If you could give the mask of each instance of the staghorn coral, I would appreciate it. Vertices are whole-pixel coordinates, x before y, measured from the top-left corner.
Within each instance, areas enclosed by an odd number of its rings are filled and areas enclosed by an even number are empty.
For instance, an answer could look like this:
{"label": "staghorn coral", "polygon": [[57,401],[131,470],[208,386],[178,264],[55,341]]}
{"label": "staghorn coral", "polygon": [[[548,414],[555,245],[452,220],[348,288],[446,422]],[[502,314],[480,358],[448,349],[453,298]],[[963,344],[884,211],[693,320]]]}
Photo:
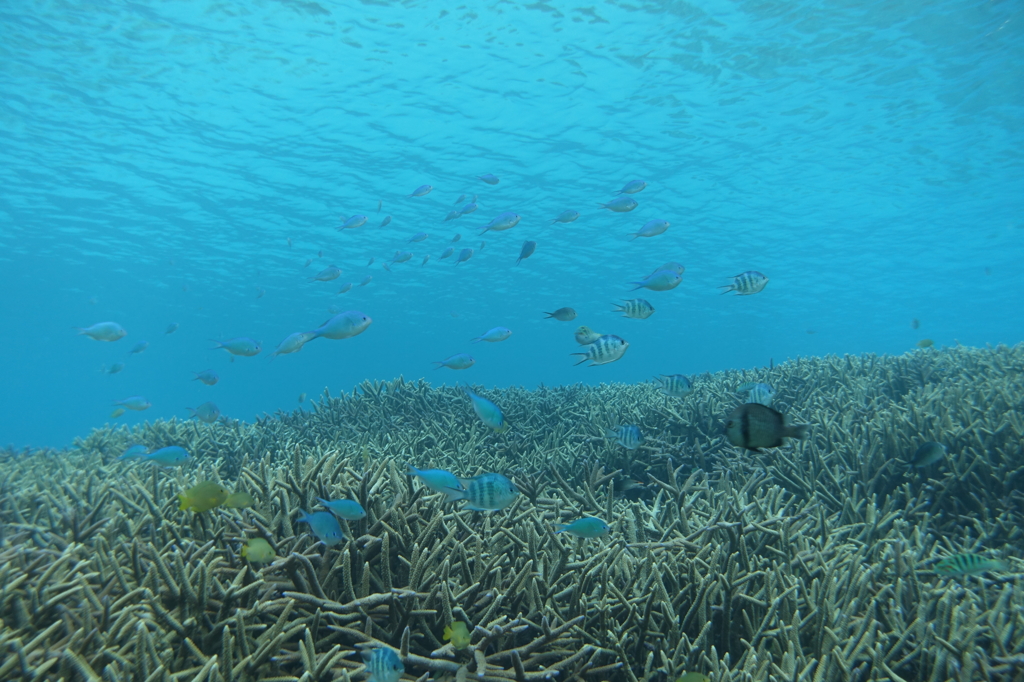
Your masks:
{"label": "staghorn coral", "polygon": [[[1020,583],[1022,505],[1024,348],[920,350],[902,357],[809,358],[767,369],[702,376],[687,399],[667,399],[648,384],[482,391],[503,408],[513,430],[498,435],[478,422],[461,391],[402,381],[365,384],[348,396],[322,399],[313,413],[282,414],[251,424],[152,423],[140,427],[97,430],[69,451],[0,452],[0,679],[139,681],[349,680],[363,669],[357,651],[364,646],[394,646],[406,662],[407,678],[534,682],[542,680],[673,680],[684,670],[702,670],[716,680],[1018,680],[1024,663],[1024,597]],[[776,407],[813,428],[809,441],[759,454],[732,449],[721,437],[721,419],[737,404],[736,385],[764,380],[777,388]],[[510,474],[524,493],[510,508],[490,515],[463,511],[404,476],[405,463],[446,467],[463,475],[495,470]],[[327,550],[294,521],[296,509],[340,495],[359,500],[369,517],[346,525],[350,541]],[[195,514],[177,511],[175,494],[204,478],[253,494],[257,506]],[[930,573],[930,560],[955,551],[996,551],[1011,561],[1009,574],[952,581]],[[190,468],[168,471],[114,460],[130,442],[186,446],[198,459]],[[554,534],[552,525],[586,514],[602,516],[613,525],[609,538],[591,542]],[[948,460],[918,472],[901,463],[921,440],[941,440],[951,448]],[[648,440],[631,453],[603,438],[604,429],[616,421],[639,424]],[[248,537],[265,537],[279,555],[273,563],[253,566],[239,557],[238,548]],[[470,648],[458,651],[442,639],[443,628],[457,618],[472,627]],[[644,484],[627,491],[626,477]]]}

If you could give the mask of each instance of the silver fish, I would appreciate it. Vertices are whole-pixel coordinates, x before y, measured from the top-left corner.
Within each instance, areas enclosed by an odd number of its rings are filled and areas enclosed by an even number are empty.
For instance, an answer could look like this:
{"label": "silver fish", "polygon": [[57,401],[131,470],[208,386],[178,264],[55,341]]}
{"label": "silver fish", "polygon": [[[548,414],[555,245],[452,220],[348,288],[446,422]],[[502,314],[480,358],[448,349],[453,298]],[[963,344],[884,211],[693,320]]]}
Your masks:
{"label": "silver fish", "polygon": [[723,294],[732,291],[736,291],[738,295],[751,295],[759,292],[763,290],[769,280],[764,274],[756,271],[748,271],[733,277],[733,281],[731,284],[722,286]]}
{"label": "silver fish", "polygon": [[452,499],[464,499],[468,501],[466,509],[482,511],[503,509],[511,505],[519,494],[518,488],[506,477],[497,473],[486,473],[475,477],[459,480],[464,487],[465,491],[446,491]]}
{"label": "silver fish", "polygon": [[643,436],[638,426],[634,425],[623,425],[607,431],[606,436],[616,442],[627,450],[636,450],[643,442]]}
{"label": "silver fish", "polygon": [[665,396],[672,397],[684,397],[693,391],[692,383],[686,375],[676,374],[674,375],[662,375],[654,379],[659,383],[658,387]]}
{"label": "silver fish", "polygon": [[516,265],[518,265],[522,260],[530,257],[536,251],[537,241],[524,241],[518,259],[517,257]]}
{"label": "silver fish", "polygon": [[750,382],[739,385],[737,392],[748,394],[745,403],[755,403],[770,407],[776,394],[775,389],[769,385],[764,383],[759,383]]}
{"label": "silver fish", "polygon": [[575,364],[580,365],[587,360],[592,361],[590,366],[607,364],[621,358],[628,348],[629,343],[616,335],[604,335],[588,346],[586,352],[569,354],[584,357]]}

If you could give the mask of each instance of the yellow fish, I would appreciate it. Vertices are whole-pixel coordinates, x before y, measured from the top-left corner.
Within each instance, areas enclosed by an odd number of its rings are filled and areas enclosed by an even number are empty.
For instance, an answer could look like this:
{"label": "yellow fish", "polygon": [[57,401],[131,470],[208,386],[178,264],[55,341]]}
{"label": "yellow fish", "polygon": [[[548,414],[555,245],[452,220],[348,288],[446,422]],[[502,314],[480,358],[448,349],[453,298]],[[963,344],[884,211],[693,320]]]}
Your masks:
{"label": "yellow fish", "polygon": [[450,640],[455,649],[464,649],[469,646],[471,637],[466,624],[461,621],[454,621],[452,624],[446,627],[443,633],[443,639],[447,641]]}
{"label": "yellow fish", "polygon": [[925,348],[929,348],[934,346],[934,341],[930,339],[923,339],[917,343],[918,347],[923,349]]}
{"label": "yellow fish", "polygon": [[689,672],[682,675],[677,682],[711,682],[711,678],[702,674],[694,672]]}
{"label": "yellow fish", "polygon": [[190,509],[195,512],[204,512],[221,505],[228,499],[230,493],[220,484],[210,481],[204,481],[178,495],[180,503],[179,510],[185,510]]}
{"label": "yellow fish", "polygon": [[248,540],[241,550],[241,556],[255,563],[264,563],[272,561],[276,555],[272,547],[267,540],[260,538],[254,538]]}
{"label": "yellow fish", "polygon": [[117,407],[111,412],[110,417],[113,418],[117,418],[121,416],[125,413],[125,409],[121,407]]}
{"label": "yellow fish", "polygon": [[227,498],[223,503],[224,506],[232,508],[242,508],[255,505],[256,502],[250,494],[246,492],[234,492],[227,497]]}

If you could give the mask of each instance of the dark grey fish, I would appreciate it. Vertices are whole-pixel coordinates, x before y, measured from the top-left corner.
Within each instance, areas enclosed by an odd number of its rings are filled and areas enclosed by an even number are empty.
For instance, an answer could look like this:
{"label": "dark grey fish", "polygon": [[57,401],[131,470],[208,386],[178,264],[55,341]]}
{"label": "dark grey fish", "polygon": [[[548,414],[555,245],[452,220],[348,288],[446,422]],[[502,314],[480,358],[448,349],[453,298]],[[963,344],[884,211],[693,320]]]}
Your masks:
{"label": "dark grey fish", "polygon": [[808,429],[807,425],[786,425],[782,414],[771,408],[755,403],[745,403],[736,408],[730,415],[727,421],[724,432],[731,444],[757,452],[761,448],[782,446],[784,437],[801,439],[806,437]]}

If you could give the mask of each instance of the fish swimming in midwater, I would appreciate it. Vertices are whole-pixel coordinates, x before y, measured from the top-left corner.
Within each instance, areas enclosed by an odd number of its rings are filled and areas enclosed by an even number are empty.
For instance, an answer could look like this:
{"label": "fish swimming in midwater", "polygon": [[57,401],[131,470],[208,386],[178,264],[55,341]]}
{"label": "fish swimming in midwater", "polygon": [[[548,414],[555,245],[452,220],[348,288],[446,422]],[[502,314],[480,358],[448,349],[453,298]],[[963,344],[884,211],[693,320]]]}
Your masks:
{"label": "fish swimming in midwater", "polygon": [[430,254],[426,254],[423,259],[421,263],[421,267],[426,265],[428,261],[429,261],[431,257]]}
{"label": "fish swimming in midwater", "polygon": [[224,502],[223,506],[231,508],[244,508],[254,506],[256,501],[249,492],[242,491],[237,491],[230,494]]}
{"label": "fish swimming in midwater", "polygon": [[425,232],[419,232],[414,235],[407,240],[407,242],[412,243],[421,242],[428,238],[429,234]]}
{"label": "fish swimming in midwater", "polygon": [[220,416],[220,409],[211,401],[201,404],[197,408],[185,407],[190,413],[190,418],[195,418],[207,424],[215,422]]}
{"label": "fish swimming in midwater", "polygon": [[464,353],[460,353],[451,356],[441,361],[432,361],[438,366],[434,369],[439,369],[445,367],[455,370],[463,370],[472,367],[475,363],[475,359],[469,355]]}
{"label": "fish swimming in midwater", "polygon": [[519,255],[516,262],[516,266],[523,260],[530,257],[536,250],[537,242],[526,240],[523,244]]}
{"label": "fish swimming in midwater", "polygon": [[372,322],[372,318],[359,311],[351,310],[336,314],[317,328],[308,333],[313,335],[309,340],[316,338],[325,338],[335,340],[351,338],[364,332]]}
{"label": "fish swimming in midwater", "polygon": [[944,577],[955,576],[978,575],[993,571],[1004,571],[1008,570],[1007,562],[986,558],[976,554],[954,554],[936,563],[934,569],[937,574]]}
{"label": "fish swimming in midwater", "polygon": [[343,218],[343,224],[338,228],[339,230],[352,229],[360,227],[366,223],[368,219],[368,216],[356,214],[346,219]]}
{"label": "fish swimming in midwater", "polygon": [[576,520],[569,524],[554,524],[556,529],[555,534],[565,532],[578,538],[591,539],[601,537],[607,534],[610,530],[609,525],[601,519],[594,517],[585,517]]}
{"label": "fish swimming in midwater", "polygon": [[465,248],[461,250],[457,259],[456,266],[460,264],[469,260],[474,254],[474,249],[470,248]]}
{"label": "fish swimming in midwater", "polygon": [[483,175],[477,176],[477,178],[481,180],[490,185],[495,185],[499,183],[499,178],[492,174],[488,173]]}
{"label": "fish swimming in midwater", "polygon": [[328,509],[340,518],[349,521],[354,521],[362,519],[367,516],[366,512],[359,502],[349,499],[329,501],[318,497],[320,504]]}
{"label": "fish swimming in midwater", "polygon": [[911,322],[911,328],[915,330],[919,329],[920,325],[920,321],[916,318],[913,318]]}
{"label": "fish swimming in midwater", "polygon": [[343,284],[337,293],[337,295],[343,294],[348,292],[353,288],[353,284],[350,282]]}
{"label": "fish swimming in midwater", "polygon": [[626,183],[621,190],[618,191],[618,194],[634,194],[639,192],[646,188],[647,184],[644,180],[636,179]]}
{"label": "fish swimming in midwater", "polygon": [[490,231],[502,231],[510,229],[516,226],[521,221],[521,216],[515,212],[507,211],[500,214],[494,218],[482,228],[480,234]]}
{"label": "fish swimming in midwater", "polygon": [[467,215],[474,212],[478,209],[478,205],[474,202],[470,202],[463,206],[460,210],[462,215]]}
{"label": "fish swimming in midwater", "polygon": [[686,269],[683,264],[676,262],[669,262],[655,269],[652,274],[662,271],[670,271],[682,276]]}
{"label": "fish swimming in midwater", "polygon": [[198,484],[178,495],[179,505],[179,511],[189,510],[198,513],[207,511],[223,504],[228,498],[231,493],[219,483],[207,480]]}
{"label": "fish swimming in midwater", "polygon": [[139,461],[144,461],[166,467],[185,465],[191,459],[189,453],[183,448],[179,446],[167,446],[138,457]]}
{"label": "fish swimming in midwater", "polygon": [[112,342],[116,341],[124,337],[128,333],[120,325],[114,322],[101,322],[86,328],[74,327],[79,331],[79,335],[85,335],[97,341]]}
{"label": "fish swimming in midwater", "polygon": [[452,643],[453,648],[460,650],[467,648],[471,640],[471,635],[465,622],[461,621],[453,621],[450,625],[446,626],[443,632],[443,639]]}
{"label": "fish swimming in midwater", "polygon": [[281,341],[273,353],[268,356],[268,361],[280,355],[295,353],[301,350],[306,343],[316,337],[314,332],[308,331],[306,332],[296,332],[291,334]]}
{"label": "fish swimming in midwater", "polygon": [[425,195],[432,191],[433,187],[432,185],[421,185],[414,190],[408,197],[420,197]]}
{"label": "fish swimming in midwater", "polygon": [[242,547],[240,553],[242,557],[254,563],[266,563],[272,561],[276,554],[267,540],[260,538],[252,538]]}
{"label": "fish swimming in midwater", "polygon": [[223,341],[219,341],[215,339],[210,340],[218,344],[214,349],[224,349],[232,355],[237,355],[249,357],[254,356],[260,353],[262,348],[261,343],[250,338],[244,337],[238,337]]}
{"label": "fish swimming in midwater", "polygon": [[300,404],[304,402],[306,398],[306,393],[304,392],[298,396],[298,401]]}
{"label": "fish swimming in midwater", "polygon": [[506,430],[507,426],[502,412],[496,404],[485,398],[479,396],[467,387],[462,388],[471,400],[473,408],[477,415],[485,425],[499,432]]}
{"label": "fish swimming in midwater", "polygon": [[922,339],[916,344],[919,348],[924,349],[930,348],[934,346],[934,341],[930,339]]}
{"label": "fish swimming in midwater", "polygon": [[342,270],[336,266],[332,264],[308,279],[311,281],[323,281],[321,282],[331,281],[338,278],[342,274]]}
{"label": "fish swimming in midwater", "polygon": [[764,289],[769,280],[764,274],[756,271],[748,271],[732,277],[733,283],[721,286],[722,294],[732,291],[736,291],[738,295],[751,295],[759,292]]}
{"label": "fish swimming in midwater", "polygon": [[380,647],[369,651],[362,651],[361,655],[365,663],[368,676],[366,682],[397,682],[405,671],[405,667],[397,653],[388,647]]}
{"label": "fish swimming in midwater", "polygon": [[439,257],[439,261],[440,260],[446,259],[452,255],[454,251],[454,247],[448,246],[442,253]]}
{"label": "fish swimming in midwater", "polygon": [[458,493],[463,491],[464,489],[458,478],[453,474],[445,470],[439,469],[434,469],[420,470],[410,464],[408,474],[418,477],[429,490],[446,494],[448,497],[447,501],[452,502],[461,498],[453,497],[453,493]]}
{"label": "fish swimming in midwater", "polygon": [[757,403],[769,407],[772,405],[776,392],[774,388],[768,384],[764,383],[747,382],[740,385],[737,389],[737,393],[747,393],[746,403]]}
{"label": "fish swimming in midwater", "polygon": [[642,444],[644,440],[639,427],[635,425],[623,425],[606,431],[606,437],[612,439],[627,450],[635,450]]}
{"label": "fish swimming in midwater", "polygon": [[122,400],[116,401],[112,404],[134,411],[143,411],[151,407],[152,405],[144,396],[132,396]]}
{"label": "fish swimming in midwater", "polygon": [[396,251],[394,256],[390,263],[394,264],[399,263],[403,263],[409,261],[413,257],[413,253],[404,251]]}
{"label": "fish swimming in midwater", "polygon": [[462,508],[477,511],[493,511],[503,509],[511,505],[520,493],[514,484],[504,475],[496,473],[486,473],[475,477],[466,479],[458,479],[465,490],[451,490],[451,496],[456,500],[464,499],[469,503]]}
{"label": "fish swimming in midwater", "polygon": [[590,366],[608,364],[621,358],[628,348],[629,344],[623,339],[615,335],[603,335],[588,346],[586,351],[581,353],[570,353],[574,356],[582,356],[581,360],[574,364],[578,365],[588,360],[592,361]]}
{"label": "fish swimming in midwater", "polygon": [[452,238],[450,243],[455,243],[461,240],[461,235],[460,233],[456,233],[454,237]]}
{"label": "fish swimming in midwater", "polygon": [[208,369],[201,372],[194,372],[195,376],[193,380],[198,380],[202,383],[209,386],[215,385],[219,380],[219,375],[211,369]]}
{"label": "fish swimming in midwater", "polygon": [[336,545],[342,542],[344,538],[341,528],[337,520],[333,514],[329,512],[317,512],[310,514],[299,508],[300,517],[296,521],[309,524],[314,535],[328,547]]}
{"label": "fish swimming in midwater", "polygon": [[443,220],[447,222],[451,220],[457,219],[462,216],[462,212],[458,209],[451,209]]}
{"label": "fish swimming in midwater", "polygon": [[367,275],[360,283],[359,285],[360,287],[368,285],[373,278],[372,275]]}
{"label": "fish swimming in midwater", "polygon": [[653,219],[644,224],[637,232],[631,234],[633,240],[639,237],[643,237],[647,238],[663,234],[670,226],[670,222],[662,219]]}
{"label": "fish swimming in midwater", "polygon": [[512,334],[511,330],[504,327],[496,327],[491,329],[479,336],[471,340],[471,342],[478,342],[483,341],[495,343],[503,341],[509,338]]}
{"label": "fish swimming in midwater", "polygon": [[608,202],[599,204],[600,207],[615,212],[628,212],[634,210],[640,204],[630,197],[620,196]]}
{"label": "fish swimming in midwater", "polygon": [[178,329],[180,325],[176,323],[169,324],[164,333],[166,334],[170,334],[174,333]]}
{"label": "fish swimming in midwater", "polygon": [[564,307],[558,309],[553,312],[543,312],[547,317],[544,319],[555,319],[559,321],[571,321],[577,317],[576,311],[570,307]]}
{"label": "fish swimming in midwater", "polygon": [[118,362],[114,363],[108,368],[104,365],[101,371],[108,374],[116,374],[121,372],[125,367],[125,362]]}
{"label": "fish swimming in midwater", "polygon": [[378,200],[378,204],[376,212],[378,213],[381,211],[382,207],[382,200]]}
{"label": "fish swimming in midwater", "polygon": [[935,442],[926,442],[919,446],[912,455],[909,464],[913,467],[925,467],[935,463],[944,458],[947,453],[946,447],[942,444]]}
{"label": "fish swimming in midwater", "polygon": [[661,375],[655,378],[659,385],[658,387],[665,396],[679,398],[684,397],[693,391],[692,383],[689,378],[681,374],[675,374],[673,375]]}
{"label": "fish swimming in midwater", "polygon": [[143,340],[139,342],[129,351],[129,355],[139,354],[143,352],[147,349],[149,345],[148,341]]}
{"label": "fish swimming in midwater", "polygon": [[577,220],[580,216],[579,212],[574,210],[565,210],[559,214],[556,218],[552,219],[551,223],[569,223]]}
{"label": "fish swimming in midwater", "polygon": [[673,289],[681,283],[682,279],[682,275],[672,270],[660,270],[653,273],[642,280],[630,282],[631,284],[635,284],[634,291],[641,288],[646,288],[655,291],[665,291]]}
{"label": "fish swimming in midwater", "polygon": [[758,452],[762,448],[782,447],[784,438],[804,439],[808,433],[808,425],[786,425],[784,416],[772,408],[756,403],[744,403],[736,408],[728,417],[724,431],[729,442],[735,446]]}
{"label": "fish swimming in midwater", "polygon": [[486,243],[485,241],[481,241],[479,245],[479,250],[481,251],[485,249]]}
{"label": "fish swimming in midwater", "polygon": [[386,215],[382,220],[379,226],[381,228],[385,227],[392,222],[392,216],[390,215]]}
{"label": "fish swimming in midwater", "polygon": [[624,304],[612,304],[616,306],[615,312],[619,312],[623,313],[623,317],[635,319],[647,319],[656,311],[651,303],[643,299],[636,299],[626,300]]}
{"label": "fish swimming in midwater", "polygon": [[[304,269],[310,265],[315,260],[312,258],[308,258],[303,267],[303,269]],[[258,298],[262,296],[261,294]]]}
{"label": "fish swimming in midwater", "polygon": [[574,333],[574,337],[577,343],[581,345],[588,345],[594,342],[603,335],[596,332],[586,326],[579,326]]}
{"label": "fish swimming in midwater", "polygon": [[116,407],[110,414],[110,418],[117,418],[125,414],[125,409],[120,407]]}

